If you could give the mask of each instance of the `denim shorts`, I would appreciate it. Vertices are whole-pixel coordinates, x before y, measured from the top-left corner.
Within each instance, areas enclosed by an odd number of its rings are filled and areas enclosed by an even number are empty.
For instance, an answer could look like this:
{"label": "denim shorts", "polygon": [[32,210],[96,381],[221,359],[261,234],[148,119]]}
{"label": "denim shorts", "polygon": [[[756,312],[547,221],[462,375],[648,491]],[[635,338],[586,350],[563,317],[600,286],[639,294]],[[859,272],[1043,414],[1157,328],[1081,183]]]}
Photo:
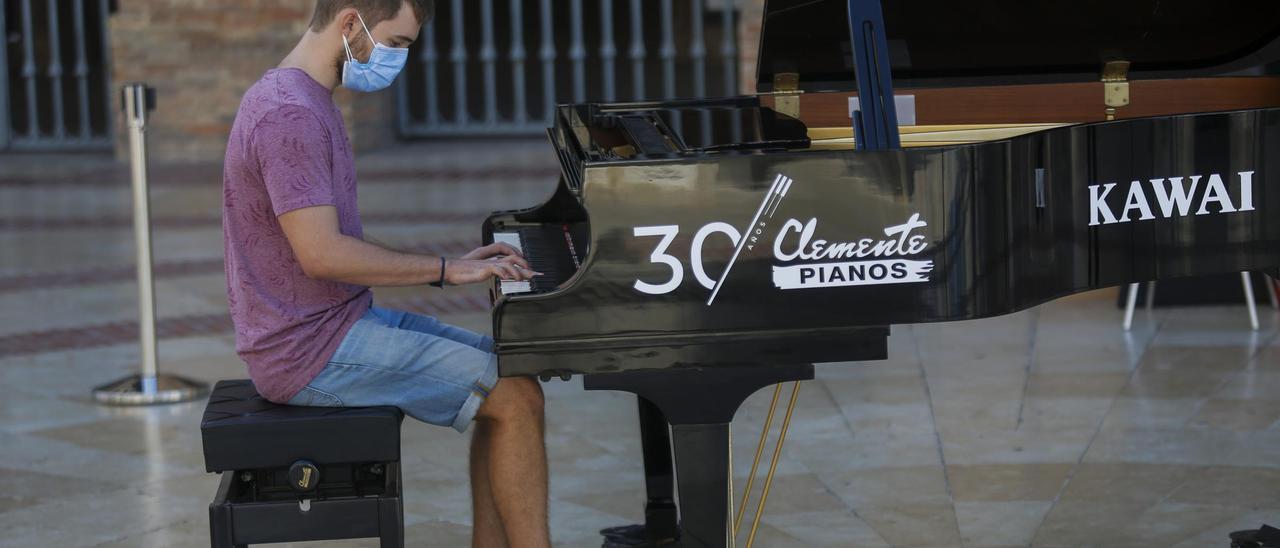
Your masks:
{"label": "denim shorts", "polygon": [[313,380],[289,401],[289,405],[343,407],[396,406],[413,418],[438,426],[451,426],[459,432],[464,432],[474,418],[480,406],[497,383],[497,364],[490,337],[439,322],[435,318],[404,312],[371,307],[369,311],[352,326],[328,363]]}

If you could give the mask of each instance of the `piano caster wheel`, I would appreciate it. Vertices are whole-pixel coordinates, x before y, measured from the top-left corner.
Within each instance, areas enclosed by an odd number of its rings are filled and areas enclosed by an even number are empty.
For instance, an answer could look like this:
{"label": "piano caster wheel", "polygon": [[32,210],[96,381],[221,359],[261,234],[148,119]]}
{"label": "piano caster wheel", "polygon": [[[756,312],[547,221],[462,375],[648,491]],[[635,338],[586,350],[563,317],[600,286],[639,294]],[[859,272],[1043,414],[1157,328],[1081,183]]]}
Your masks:
{"label": "piano caster wheel", "polygon": [[566,371],[546,371],[538,374],[538,377],[541,382],[546,383],[551,381],[554,376],[565,382],[569,382],[572,378],[572,372]]}

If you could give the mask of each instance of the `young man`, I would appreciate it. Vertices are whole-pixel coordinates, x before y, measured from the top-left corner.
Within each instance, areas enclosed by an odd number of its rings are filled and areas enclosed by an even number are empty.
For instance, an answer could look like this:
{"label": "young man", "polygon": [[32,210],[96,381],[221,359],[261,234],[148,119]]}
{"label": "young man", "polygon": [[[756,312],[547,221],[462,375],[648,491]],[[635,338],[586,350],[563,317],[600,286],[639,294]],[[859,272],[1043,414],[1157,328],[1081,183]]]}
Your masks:
{"label": "young man", "polygon": [[496,278],[524,281],[535,275],[516,251],[507,245],[488,245],[455,259],[396,252],[364,241],[357,207],[354,162],[341,116],[331,97],[337,85],[368,93],[388,87],[405,64],[408,48],[433,10],[432,0],[318,0],[310,28],[287,57],[246,92],[231,132],[224,167],[224,241],[229,303],[237,334],[237,349],[261,395],[274,402],[313,406],[398,406],[415,419],[464,431],[474,420],[471,456],[475,546],[549,546],[542,392],[537,382],[527,378],[498,379],[491,338],[416,315],[372,307],[369,286],[484,283]]}

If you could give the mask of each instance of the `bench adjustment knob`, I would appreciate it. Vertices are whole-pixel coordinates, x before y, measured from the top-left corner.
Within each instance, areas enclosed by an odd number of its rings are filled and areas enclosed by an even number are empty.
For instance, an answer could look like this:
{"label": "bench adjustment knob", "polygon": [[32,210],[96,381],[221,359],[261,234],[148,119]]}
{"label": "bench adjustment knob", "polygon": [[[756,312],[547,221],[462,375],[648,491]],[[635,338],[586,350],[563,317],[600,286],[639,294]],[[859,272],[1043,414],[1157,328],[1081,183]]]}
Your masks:
{"label": "bench adjustment knob", "polygon": [[288,474],[290,486],[295,492],[309,492],[314,491],[320,480],[320,470],[314,463],[304,460],[300,460],[295,462],[290,466]]}

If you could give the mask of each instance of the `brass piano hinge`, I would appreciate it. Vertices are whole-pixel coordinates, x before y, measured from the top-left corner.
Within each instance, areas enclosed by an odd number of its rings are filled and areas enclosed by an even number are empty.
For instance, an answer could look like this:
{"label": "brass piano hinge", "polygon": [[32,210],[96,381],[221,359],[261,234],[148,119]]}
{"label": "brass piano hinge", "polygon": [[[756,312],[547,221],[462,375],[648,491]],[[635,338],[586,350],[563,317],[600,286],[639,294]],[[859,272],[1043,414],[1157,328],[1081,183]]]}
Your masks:
{"label": "brass piano hinge", "polygon": [[775,101],[774,110],[778,112],[794,118],[799,119],[800,107],[800,94],[804,93],[799,89],[799,73],[777,73],[774,78],[773,92]]}
{"label": "brass piano hinge", "polygon": [[1130,88],[1128,77],[1130,62],[1122,60],[1108,61],[1104,66],[1101,79],[1104,86],[1105,120],[1114,120],[1118,108],[1130,105]]}

